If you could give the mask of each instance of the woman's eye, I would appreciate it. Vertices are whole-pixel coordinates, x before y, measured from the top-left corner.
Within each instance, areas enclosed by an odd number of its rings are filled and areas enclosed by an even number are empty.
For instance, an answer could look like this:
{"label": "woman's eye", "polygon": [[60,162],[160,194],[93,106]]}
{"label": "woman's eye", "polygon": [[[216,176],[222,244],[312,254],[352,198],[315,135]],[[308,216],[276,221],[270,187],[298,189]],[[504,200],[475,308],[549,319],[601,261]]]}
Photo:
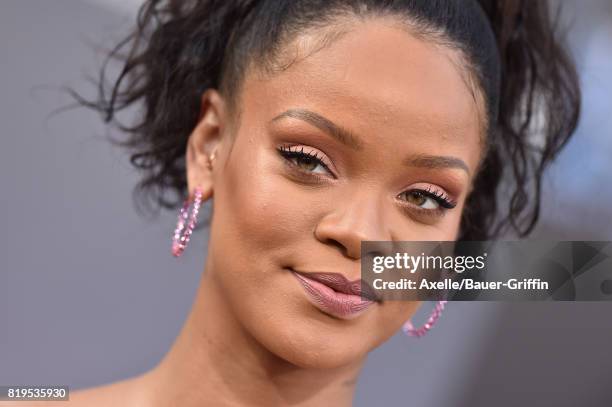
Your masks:
{"label": "woman's eye", "polygon": [[304,147],[291,146],[289,147],[280,147],[279,152],[286,160],[299,169],[308,173],[333,175],[329,168],[318,155],[317,151],[305,150]]}
{"label": "woman's eye", "polygon": [[406,191],[399,195],[404,197],[403,199],[408,202],[416,206],[420,207],[424,209],[430,209],[434,210],[439,208],[440,204],[434,199],[424,194],[420,191]]}
{"label": "woman's eye", "polygon": [[403,192],[399,195],[400,199],[421,209],[430,210],[441,210],[454,208],[457,204],[443,193],[439,193],[431,190],[411,190]]}
{"label": "woman's eye", "polygon": [[319,160],[313,157],[309,156],[303,156],[299,157],[290,158],[291,161],[300,168],[310,172],[319,173],[325,173],[327,172],[325,168]]}

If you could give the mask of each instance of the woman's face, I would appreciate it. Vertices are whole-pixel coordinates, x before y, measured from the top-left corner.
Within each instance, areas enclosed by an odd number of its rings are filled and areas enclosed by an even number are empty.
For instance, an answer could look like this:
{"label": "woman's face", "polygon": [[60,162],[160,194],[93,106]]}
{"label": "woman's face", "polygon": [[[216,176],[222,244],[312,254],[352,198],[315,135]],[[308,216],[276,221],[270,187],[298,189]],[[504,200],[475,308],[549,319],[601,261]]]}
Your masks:
{"label": "woman's face", "polygon": [[[350,30],[322,48],[316,46],[316,38],[303,36],[287,47],[287,54],[299,57],[287,69],[267,76],[250,69],[245,78],[241,92],[239,125],[233,135],[222,134],[212,175],[214,203],[207,269],[237,320],[260,344],[283,359],[302,367],[335,367],[359,360],[395,333],[416,310],[419,302],[395,301],[375,303],[353,319],[333,316],[314,305],[293,271],[342,273],[348,280],[360,279],[360,243],[364,240],[456,240],[459,230],[461,214],[479,160],[482,116],[453,51],[419,39],[385,20],[373,20],[352,24]],[[188,172],[207,171],[188,164]],[[417,192],[429,190],[433,197]]]}

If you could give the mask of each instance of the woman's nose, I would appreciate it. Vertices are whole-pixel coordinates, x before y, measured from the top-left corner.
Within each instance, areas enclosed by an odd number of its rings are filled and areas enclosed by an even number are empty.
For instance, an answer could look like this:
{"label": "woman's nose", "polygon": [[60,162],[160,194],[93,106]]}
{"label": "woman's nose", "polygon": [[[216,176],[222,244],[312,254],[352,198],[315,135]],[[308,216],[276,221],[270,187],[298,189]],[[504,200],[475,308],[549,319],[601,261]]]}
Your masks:
{"label": "woman's nose", "polygon": [[316,237],[320,242],[336,246],[342,251],[344,255],[353,259],[361,259],[361,241],[379,241],[392,240],[385,221],[382,199],[374,198],[371,196],[351,197],[335,204],[331,210],[320,219],[314,231]]}

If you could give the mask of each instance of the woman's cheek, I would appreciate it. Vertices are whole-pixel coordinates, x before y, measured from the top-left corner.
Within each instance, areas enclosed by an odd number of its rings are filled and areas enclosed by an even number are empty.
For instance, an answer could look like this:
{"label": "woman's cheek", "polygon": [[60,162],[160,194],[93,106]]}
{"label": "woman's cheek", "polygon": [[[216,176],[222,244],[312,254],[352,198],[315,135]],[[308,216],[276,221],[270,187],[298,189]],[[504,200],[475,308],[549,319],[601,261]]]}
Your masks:
{"label": "woman's cheek", "polygon": [[[299,226],[305,210],[300,199],[295,199],[295,186],[279,171],[283,164],[275,161],[283,158],[274,156],[274,151],[265,153],[261,143],[239,143],[239,135],[230,157],[230,161],[224,166],[215,189],[215,196],[211,245],[214,249],[218,264],[214,267],[226,275],[221,278],[232,278],[226,283],[234,285],[247,283],[259,287],[270,282],[267,277],[273,278],[288,255],[297,250],[296,243],[304,238],[304,225]],[[259,153],[251,150],[258,144]]]}
{"label": "woman's cheek", "polygon": [[270,170],[270,165],[260,161],[253,164],[246,168],[234,170],[230,178],[234,186],[231,190],[228,198],[231,209],[232,222],[236,224],[239,239],[243,239],[261,249],[268,247],[274,247],[280,241],[286,241],[292,231],[291,220],[300,209],[288,190],[285,180],[278,174]]}

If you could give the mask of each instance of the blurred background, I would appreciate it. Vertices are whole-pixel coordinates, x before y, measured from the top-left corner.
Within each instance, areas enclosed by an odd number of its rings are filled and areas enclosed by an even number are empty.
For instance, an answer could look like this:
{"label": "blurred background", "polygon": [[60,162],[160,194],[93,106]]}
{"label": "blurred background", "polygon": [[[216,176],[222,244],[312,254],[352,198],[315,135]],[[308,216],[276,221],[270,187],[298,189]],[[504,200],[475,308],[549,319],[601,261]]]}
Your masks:
{"label": "blurred background", "polygon": [[[170,237],[176,221],[175,212],[162,212],[155,218],[140,218],[134,210],[131,191],[138,178],[124,151],[110,145],[100,117],[82,108],[52,115],[53,110],[72,102],[59,88],[68,85],[91,97],[96,91],[86,78],[97,73],[105,52],[92,44],[113,44],[130,27],[140,1],[136,0],[0,0],[0,228],[0,384],[67,384],[73,389],[98,385],[130,377],[152,368],[170,347],[190,309],[204,261],[206,240],[204,231],[194,234],[190,249],[179,260],[170,256]],[[400,333],[370,355],[358,385],[354,406],[557,406],[612,406],[612,303],[450,303],[436,327],[423,339],[406,338]],[[567,240],[612,240],[612,16],[612,3],[608,0],[567,0],[554,2],[563,6],[563,23],[582,78],[584,108],[578,131],[546,178],[543,218],[533,238]],[[421,323],[432,306],[426,303],[414,320]]]}

